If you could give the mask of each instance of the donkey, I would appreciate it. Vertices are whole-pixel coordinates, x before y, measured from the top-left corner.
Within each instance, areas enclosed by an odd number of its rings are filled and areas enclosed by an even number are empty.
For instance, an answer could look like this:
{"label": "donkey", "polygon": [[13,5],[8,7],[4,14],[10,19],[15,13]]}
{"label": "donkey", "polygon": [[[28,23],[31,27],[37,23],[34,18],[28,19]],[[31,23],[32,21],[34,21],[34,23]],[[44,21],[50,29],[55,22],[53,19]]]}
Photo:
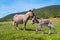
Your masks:
{"label": "donkey", "polygon": [[29,10],[26,14],[21,14],[17,15],[19,14],[14,15],[13,20],[14,24],[16,25],[16,29],[19,30],[18,25],[19,24],[23,24],[24,29],[23,27],[24,31],[25,30],[27,22],[31,16],[31,19],[34,15],[33,10]]}
{"label": "donkey", "polygon": [[38,25],[38,27],[36,27],[36,32],[37,34],[39,27],[44,35],[44,28],[43,30],[44,25],[48,25],[47,26],[49,29],[49,33],[48,31],[49,35],[51,33],[51,29],[53,29],[55,34],[56,32],[57,34],[56,30],[53,25],[51,20],[49,19],[39,19],[39,18],[35,16],[32,18],[33,24],[37,23]]}

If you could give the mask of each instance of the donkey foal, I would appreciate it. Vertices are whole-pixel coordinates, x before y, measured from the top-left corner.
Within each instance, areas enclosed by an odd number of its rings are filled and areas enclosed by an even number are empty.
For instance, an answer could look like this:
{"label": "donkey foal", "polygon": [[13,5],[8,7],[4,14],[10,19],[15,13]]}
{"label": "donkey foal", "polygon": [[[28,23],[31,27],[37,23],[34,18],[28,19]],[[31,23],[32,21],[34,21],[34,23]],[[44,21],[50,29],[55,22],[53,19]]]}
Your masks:
{"label": "donkey foal", "polygon": [[38,19],[35,15],[32,20],[33,20],[33,24],[36,23],[38,24],[38,27],[36,27],[36,34],[38,31],[38,29],[42,29],[41,30],[44,35],[44,28],[43,30],[44,25],[47,25],[49,29],[48,35],[49,34],[51,33],[51,29],[53,29],[55,34],[56,32],[57,34],[56,30],[53,25],[51,20],[49,19],[40,19],[42,20]]}

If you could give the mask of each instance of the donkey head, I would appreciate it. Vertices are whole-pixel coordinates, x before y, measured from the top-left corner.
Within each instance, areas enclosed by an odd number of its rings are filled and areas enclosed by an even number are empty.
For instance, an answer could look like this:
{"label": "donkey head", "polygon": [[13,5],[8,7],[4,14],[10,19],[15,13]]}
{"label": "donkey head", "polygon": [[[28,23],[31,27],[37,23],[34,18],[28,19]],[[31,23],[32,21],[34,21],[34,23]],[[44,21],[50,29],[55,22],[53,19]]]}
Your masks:
{"label": "donkey head", "polygon": [[35,10],[29,10],[28,13],[29,11],[29,16],[33,18],[35,15],[33,12]]}
{"label": "donkey head", "polygon": [[39,23],[38,19],[40,19],[38,17],[34,16],[32,19],[32,24]]}

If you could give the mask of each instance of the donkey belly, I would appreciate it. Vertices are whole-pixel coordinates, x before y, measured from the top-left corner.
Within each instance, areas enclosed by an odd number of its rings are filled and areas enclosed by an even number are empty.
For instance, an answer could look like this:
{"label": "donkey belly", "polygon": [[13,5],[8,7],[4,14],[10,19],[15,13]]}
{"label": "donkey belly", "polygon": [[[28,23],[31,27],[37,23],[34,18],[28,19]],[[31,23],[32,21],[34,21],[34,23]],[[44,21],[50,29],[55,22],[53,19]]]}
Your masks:
{"label": "donkey belly", "polygon": [[14,18],[14,22],[20,24],[18,23],[23,24],[23,19],[16,18],[15,20]]}
{"label": "donkey belly", "polygon": [[23,24],[23,20],[15,20],[15,23],[22,24]]}
{"label": "donkey belly", "polygon": [[14,17],[14,21],[19,24],[23,24],[23,21],[24,15],[17,15],[17,17]]}
{"label": "donkey belly", "polygon": [[17,23],[22,24],[23,24],[23,21],[20,21]]}

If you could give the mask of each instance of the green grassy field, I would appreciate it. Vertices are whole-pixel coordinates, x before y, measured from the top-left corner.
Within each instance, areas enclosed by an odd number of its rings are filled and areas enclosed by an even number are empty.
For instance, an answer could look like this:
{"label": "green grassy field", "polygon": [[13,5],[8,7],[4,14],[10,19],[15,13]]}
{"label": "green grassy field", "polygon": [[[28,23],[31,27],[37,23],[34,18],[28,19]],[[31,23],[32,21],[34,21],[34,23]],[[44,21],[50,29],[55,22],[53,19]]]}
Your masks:
{"label": "green grassy field", "polygon": [[[46,33],[46,34],[42,34],[40,30],[39,29],[38,34],[35,34],[35,31],[37,24],[32,25],[30,20],[29,20],[26,26],[26,31],[23,31],[22,29],[23,27],[22,26],[24,25],[20,24],[19,25],[19,29],[21,30],[16,30],[14,26],[13,27],[12,22],[0,22],[0,40],[60,40],[60,22],[55,20],[53,20],[53,25],[55,26],[57,33],[58,34],[48,34],[47,35],[49,29],[47,28],[49,27],[44,27],[44,29]],[[51,30],[52,32],[54,31],[52,30]],[[14,27],[14,31],[13,29]]]}

